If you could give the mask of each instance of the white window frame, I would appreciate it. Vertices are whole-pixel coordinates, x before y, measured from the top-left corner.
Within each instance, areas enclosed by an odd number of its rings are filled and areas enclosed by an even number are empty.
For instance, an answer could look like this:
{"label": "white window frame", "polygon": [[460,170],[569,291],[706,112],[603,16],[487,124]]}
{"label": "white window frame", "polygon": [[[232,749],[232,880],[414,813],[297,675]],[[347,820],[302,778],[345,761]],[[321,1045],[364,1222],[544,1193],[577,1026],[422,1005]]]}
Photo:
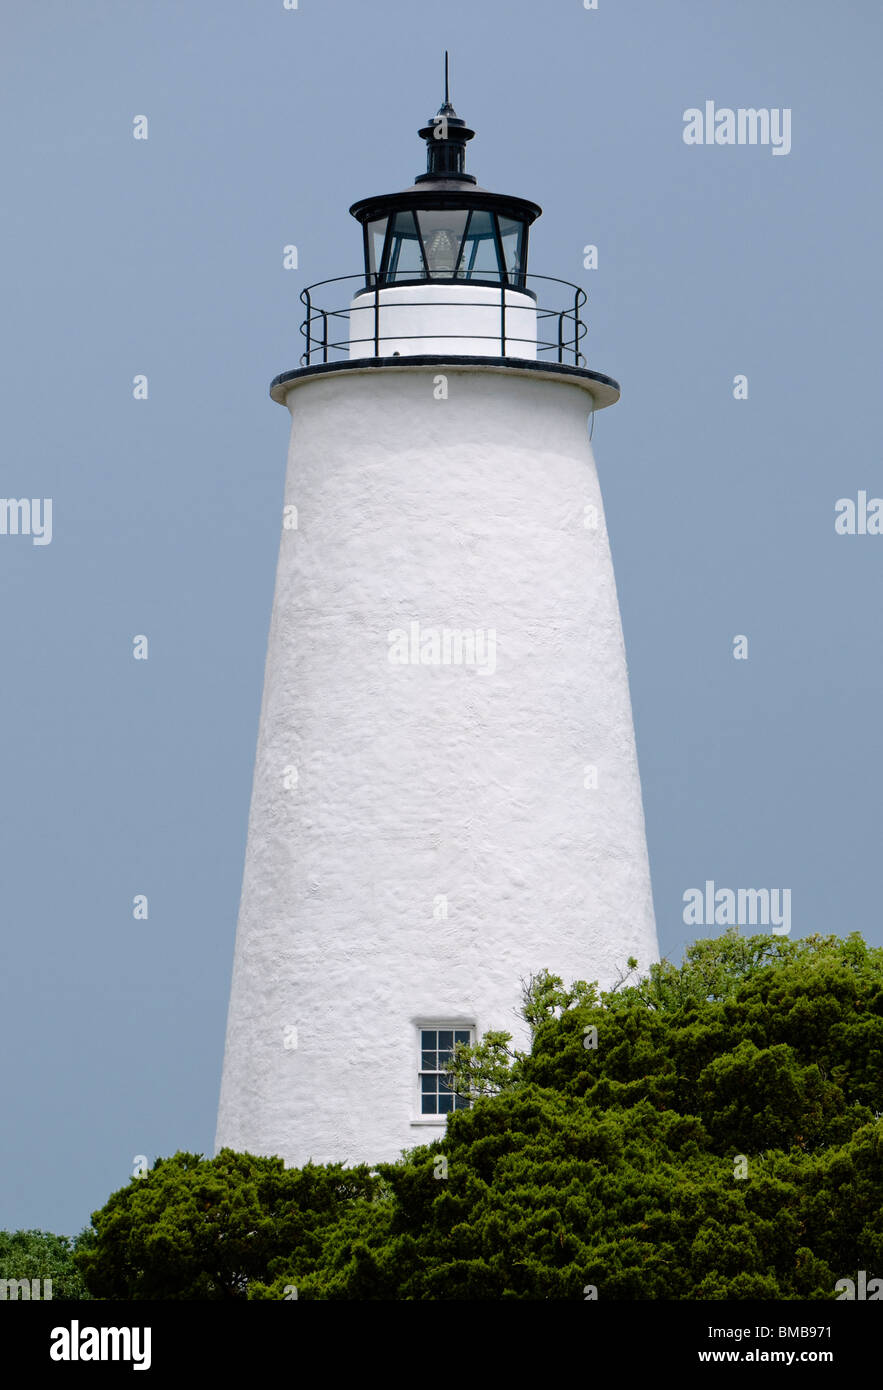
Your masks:
{"label": "white window frame", "polygon": [[413,1021],[414,1027],[414,1050],[413,1117],[411,1124],[417,1126],[429,1126],[441,1130],[445,1128],[448,1116],[452,1111],[435,1114],[422,1114],[422,1076],[426,1074],[438,1074],[425,1072],[422,1065],[422,1033],[424,1029],[460,1031],[469,1031],[470,1045],[475,1043],[477,1032],[474,1019],[445,1017],[438,1018],[421,1018]]}

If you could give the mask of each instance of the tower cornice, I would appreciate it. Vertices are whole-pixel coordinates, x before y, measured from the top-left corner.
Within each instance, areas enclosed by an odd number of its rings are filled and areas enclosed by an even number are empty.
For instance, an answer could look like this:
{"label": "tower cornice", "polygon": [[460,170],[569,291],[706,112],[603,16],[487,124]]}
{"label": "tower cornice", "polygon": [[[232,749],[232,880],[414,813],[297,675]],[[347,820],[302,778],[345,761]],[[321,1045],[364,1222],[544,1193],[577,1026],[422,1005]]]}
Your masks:
{"label": "tower cornice", "polygon": [[292,389],[312,379],[336,375],[340,373],[362,374],[380,371],[397,373],[446,368],[452,371],[461,370],[518,375],[548,380],[560,380],[582,387],[591,397],[595,411],[614,404],[620,399],[620,386],[613,378],[592,370],[559,363],[474,355],[443,355],[425,354],[399,357],[360,358],[338,362],[315,364],[279,374],[271,382],[269,395],[276,402],[284,406]]}

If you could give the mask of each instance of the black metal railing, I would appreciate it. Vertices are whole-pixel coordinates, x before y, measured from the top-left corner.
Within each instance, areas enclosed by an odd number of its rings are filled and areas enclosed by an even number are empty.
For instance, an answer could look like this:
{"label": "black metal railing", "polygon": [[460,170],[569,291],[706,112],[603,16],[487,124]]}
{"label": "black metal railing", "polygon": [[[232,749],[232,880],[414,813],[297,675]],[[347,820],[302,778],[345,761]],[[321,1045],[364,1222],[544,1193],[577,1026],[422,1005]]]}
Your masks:
{"label": "black metal railing", "polygon": [[[488,282],[488,287],[500,290],[499,332],[477,334],[465,328],[451,334],[439,333],[407,334],[381,326],[382,310],[395,309],[397,319],[401,310],[419,310],[444,306],[493,308],[495,304],[473,299],[443,297],[446,283],[464,287],[463,282],[415,279],[401,282],[393,287],[377,282],[365,291],[365,277],[364,273],[327,279],[307,287],[299,294],[307,314],[299,329],[307,347],[300,360],[306,366],[338,360],[338,354],[349,358],[351,347],[358,344],[373,347],[373,357],[381,357],[381,342],[384,338],[418,344],[422,341],[448,338],[460,340],[473,339],[498,343],[501,356],[518,356],[510,350],[516,343],[525,343],[536,349],[537,360],[553,360],[583,367],[586,360],[579,346],[588,329],[579,311],[587,301],[586,292],[580,287],[556,277],[527,274],[521,279],[565,287],[570,293],[565,307],[541,305],[534,291]],[[358,281],[364,289],[353,309],[371,312],[371,331],[363,337],[352,337],[350,333],[350,307],[330,309],[316,304],[315,291],[348,281]],[[507,331],[507,311],[527,309],[523,302],[525,292],[536,300],[537,338],[520,338]],[[409,304],[386,300],[382,296],[386,289],[437,284],[440,297]],[[551,339],[542,335],[549,330],[555,335]]]}

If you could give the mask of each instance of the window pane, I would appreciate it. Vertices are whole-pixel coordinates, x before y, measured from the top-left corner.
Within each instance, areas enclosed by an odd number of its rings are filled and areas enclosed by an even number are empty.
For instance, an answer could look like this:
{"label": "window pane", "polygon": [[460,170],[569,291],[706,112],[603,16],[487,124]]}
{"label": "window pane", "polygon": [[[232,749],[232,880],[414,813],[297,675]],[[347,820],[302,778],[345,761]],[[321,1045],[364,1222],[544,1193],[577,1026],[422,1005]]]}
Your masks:
{"label": "window pane", "polygon": [[447,1113],[453,1109],[453,1097],[450,1095],[440,1095],[438,1098],[438,1113]]}
{"label": "window pane", "polygon": [[417,217],[428,263],[430,276],[434,278],[453,278],[468,214],[466,210],[451,210],[417,211]]}
{"label": "window pane", "polygon": [[469,221],[458,270],[458,276],[464,278],[499,280],[501,278],[493,216],[485,211],[473,211]]}
{"label": "window pane", "polygon": [[424,1051],[422,1054],[422,1069],[425,1071],[433,1071],[437,1070],[437,1053],[434,1051]]}
{"label": "window pane", "polygon": [[413,213],[409,212],[397,212],[393,225],[388,276],[391,281],[422,279],[427,277]]}
{"label": "window pane", "polygon": [[500,217],[499,222],[505,267],[510,278],[517,278],[518,274],[524,269],[522,255],[523,233],[524,228],[522,223],[509,218]]}
{"label": "window pane", "polygon": [[468,1045],[470,1041],[470,1032],[467,1030],[456,1030],[454,1034],[454,1039],[455,1043],[462,1043]]}
{"label": "window pane", "polygon": [[421,1077],[421,1087],[424,1094],[429,1093],[436,1094],[436,1075],[427,1076],[425,1075]]}
{"label": "window pane", "polygon": [[437,1114],[436,1101],[434,1096],[423,1096],[422,1101],[422,1114]]}
{"label": "window pane", "polygon": [[439,1049],[446,1049],[450,1051],[453,1046],[453,1030],[439,1030],[438,1036],[439,1040],[438,1045]]}
{"label": "window pane", "polygon": [[436,1030],[422,1030],[421,1037],[421,1046],[425,1049],[435,1049],[437,1045],[437,1034]]}
{"label": "window pane", "polygon": [[367,229],[368,235],[369,271],[373,274],[380,270],[384,242],[388,218],[384,217],[369,223]]}
{"label": "window pane", "polygon": [[438,1090],[440,1094],[445,1094],[452,1093],[453,1089],[450,1080],[440,1075],[438,1078]]}
{"label": "window pane", "polygon": [[455,1109],[469,1108],[469,1102],[468,1098],[458,1095],[455,1098]]}

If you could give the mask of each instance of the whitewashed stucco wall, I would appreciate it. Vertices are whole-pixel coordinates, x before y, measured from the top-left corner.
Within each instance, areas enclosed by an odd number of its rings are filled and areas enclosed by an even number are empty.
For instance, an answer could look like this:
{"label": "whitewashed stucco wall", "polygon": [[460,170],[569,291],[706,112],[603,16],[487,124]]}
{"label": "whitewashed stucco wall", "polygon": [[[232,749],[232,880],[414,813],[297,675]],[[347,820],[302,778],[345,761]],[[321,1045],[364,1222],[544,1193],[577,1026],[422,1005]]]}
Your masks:
{"label": "whitewashed stucco wall", "polygon": [[[537,360],[537,310],[534,298],[516,290],[470,284],[458,285],[438,284],[397,285],[378,290],[376,306],[374,294],[360,295],[352,299],[349,314],[350,358],[369,358],[379,349],[379,355],[454,354],[500,356],[505,327],[505,355]],[[559,328],[556,318],[544,320],[544,338],[550,341]],[[501,294],[506,293],[505,319],[501,318]],[[375,344],[375,311],[379,338]],[[565,332],[573,331],[567,322]]]}
{"label": "whitewashed stucco wall", "polygon": [[[642,805],[619,612],[599,487],[586,427],[592,400],[582,385],[514,370],[415,366],[303,378],[288,394],[292,428],[285,501],[298,506],[299,528],[282,533],[268,653],[226,1046],[216,1145],[283,1155],[288,1163],[386,1160],[439,1131],[415,1125],[415,1022],[467,1020],[478,1028],[517,1028],[520,979],[541,968],[607,985],[630,953],[645,967],[657,954]],[[424,628],[496,629],[495,674],[461,666],[390,665],[387,634],[416,620]],[[585,765],[598,766],[598,789],[584,787]],[[444,372],[449,398],[436,400],[435,378]],[[285,790],[285,768],[297,767],[298,787]],[[585,526],[587,503],[598,509],[598,528]],[[447,920],[433,914],[441,894],[447,897]],[[283,1045],[290,1027],[297,1027],[297,1049]]]}

